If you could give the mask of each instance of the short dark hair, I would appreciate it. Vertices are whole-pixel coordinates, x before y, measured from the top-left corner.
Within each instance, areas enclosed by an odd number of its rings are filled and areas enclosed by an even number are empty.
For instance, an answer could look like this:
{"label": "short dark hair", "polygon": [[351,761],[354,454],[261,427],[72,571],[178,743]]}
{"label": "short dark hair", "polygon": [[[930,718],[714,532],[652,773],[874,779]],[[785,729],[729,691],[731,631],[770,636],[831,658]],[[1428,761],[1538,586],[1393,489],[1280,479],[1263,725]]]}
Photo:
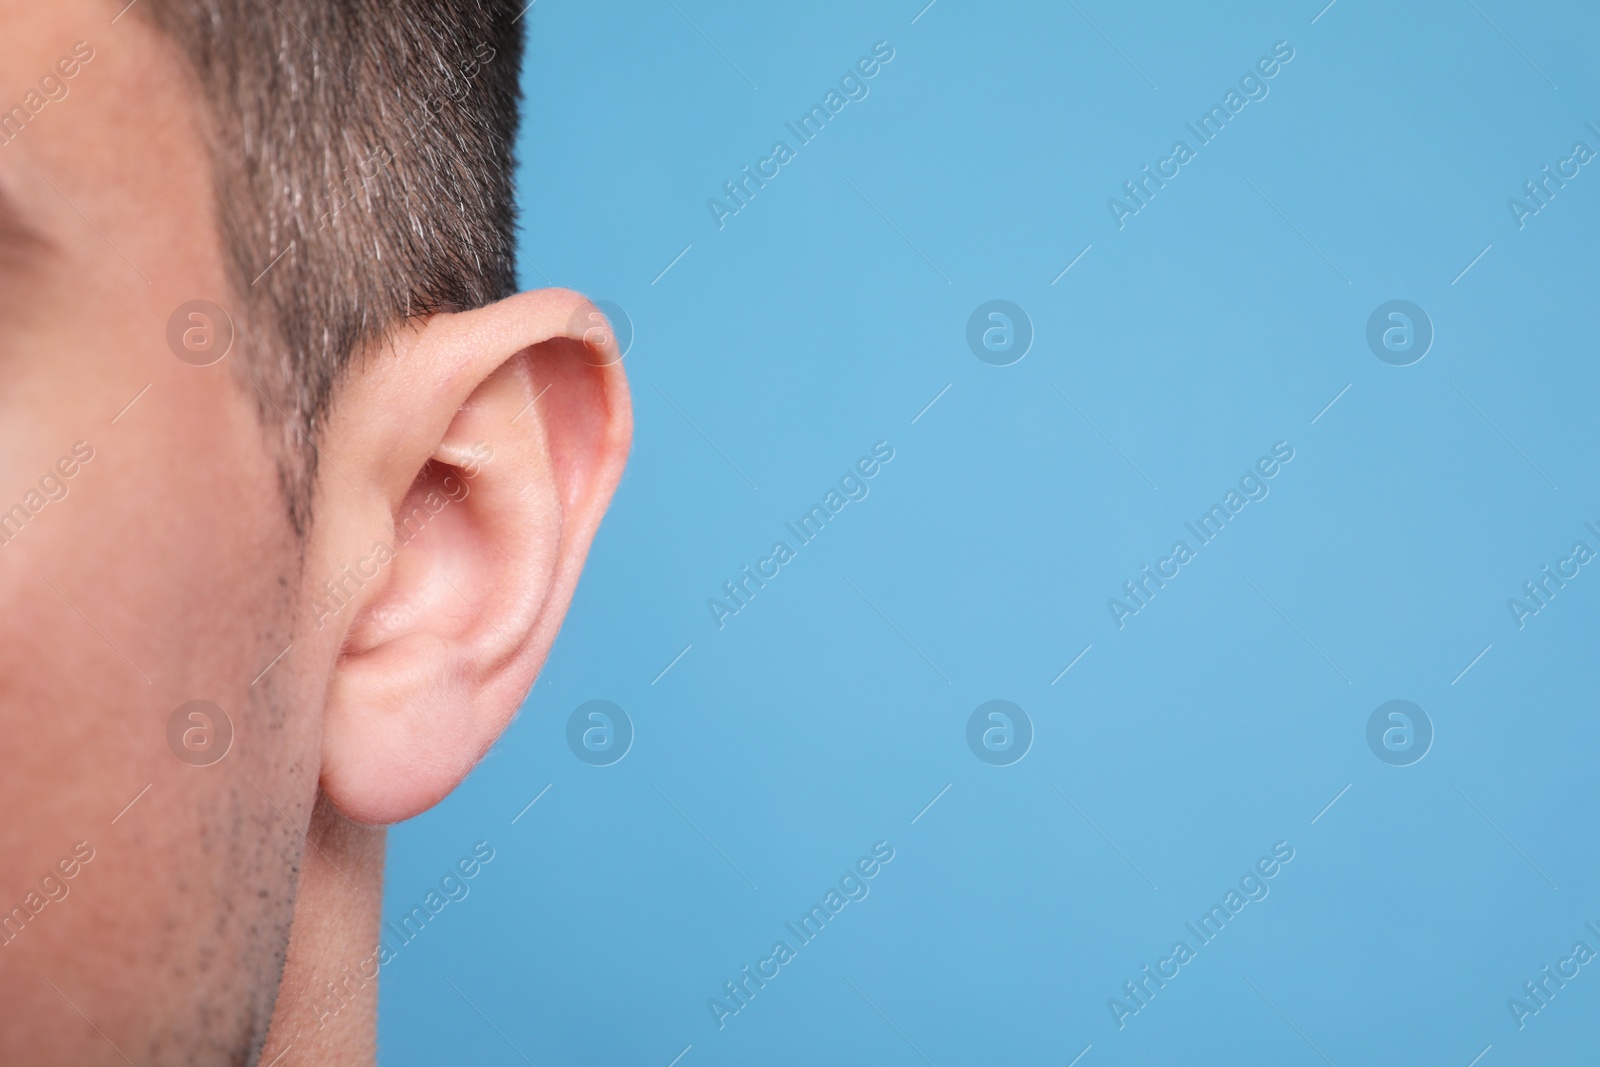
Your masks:
{"label": "short dark hair", "polygon": [[513,173],[523,51],[521,0],[148,0],[141,8],[187,57],[198,82],[214,177],[216,213],[232,288],[236,349],[279,449],[280,479],[296,534],[307,533],[318,464],[315,442],[342,376],[353,358],[408,320],[431,312],[482,306],[515,289]]}

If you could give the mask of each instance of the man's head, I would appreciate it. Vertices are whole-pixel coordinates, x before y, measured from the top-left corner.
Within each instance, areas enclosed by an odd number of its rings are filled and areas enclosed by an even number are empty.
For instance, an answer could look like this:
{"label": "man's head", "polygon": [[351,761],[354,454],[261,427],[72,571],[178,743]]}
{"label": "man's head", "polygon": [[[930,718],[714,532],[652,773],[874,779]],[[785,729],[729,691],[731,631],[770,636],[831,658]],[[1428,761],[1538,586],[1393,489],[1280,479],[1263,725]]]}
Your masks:
{"label": "man's head", "polygon": [[371,928],[382,841],[364,827],[408,818],[441,799],[491,746],[537,677],[625,458],[631,421],[615,347],[579,297],[559,290],[513,295],[511,162],[520,60],[520,4],[470,0],[378,4],[370,0],[68,0],[0,3],[0,455],[0,802],[15,815],[0,830],[0,1062],[252,1062],[272,1020],[274,1050],[295,1039],[295,997],[357,958],[319,958],[318,948]]}

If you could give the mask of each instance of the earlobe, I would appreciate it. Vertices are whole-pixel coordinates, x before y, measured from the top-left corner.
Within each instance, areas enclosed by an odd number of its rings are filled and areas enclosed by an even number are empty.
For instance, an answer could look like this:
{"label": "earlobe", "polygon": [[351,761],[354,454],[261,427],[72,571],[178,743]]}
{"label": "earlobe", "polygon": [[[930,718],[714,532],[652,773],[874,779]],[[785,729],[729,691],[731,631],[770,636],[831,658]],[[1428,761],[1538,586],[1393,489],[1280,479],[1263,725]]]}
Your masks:
{"label": "earlobe", "polygon": [[373,555],[389,557],[354,596],[338,645],[324,715],[322,789],[347,816],[364,823],[393,823],[424,811],[453,789],[487,751],[514,715],[541,668],[576,585],[588,547],[621,474],[632,432],[626,382],[607,331],[580,332],[587,300],[561,289],[522,294],[486,308],[434,317],[406,352],[371,358],[341,396],[327,434],[339,469],[350,476],[326,495],[335,514],[333,542],[360,546],[360,535],[336,536],[343,526],[380,528]]}

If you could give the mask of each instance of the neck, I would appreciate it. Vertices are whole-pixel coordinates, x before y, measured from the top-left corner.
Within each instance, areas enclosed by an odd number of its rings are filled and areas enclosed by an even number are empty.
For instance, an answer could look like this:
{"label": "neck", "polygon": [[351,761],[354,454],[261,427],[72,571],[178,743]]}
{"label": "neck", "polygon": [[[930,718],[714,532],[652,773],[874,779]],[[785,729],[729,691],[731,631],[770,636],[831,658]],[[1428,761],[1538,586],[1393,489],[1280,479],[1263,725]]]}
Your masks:
{"label": "neck", "polygon": [[258,1061],[261,1066],[375,1063],[378,978],[385,830],[348,821],[319,793],[308,831],[278,999],[264,1047]]}

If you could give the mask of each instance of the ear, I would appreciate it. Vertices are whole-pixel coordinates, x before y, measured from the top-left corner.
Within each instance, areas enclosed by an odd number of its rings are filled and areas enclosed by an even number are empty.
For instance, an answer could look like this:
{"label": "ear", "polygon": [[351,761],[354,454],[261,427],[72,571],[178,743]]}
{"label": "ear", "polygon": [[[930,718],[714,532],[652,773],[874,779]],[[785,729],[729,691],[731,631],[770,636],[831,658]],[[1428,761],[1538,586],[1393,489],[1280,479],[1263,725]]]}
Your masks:
{"label": "ear", "polygon": [[355,367],[342,387],[323,439],[309,613],[336,654],[324,713],[321,789],[345,815],[365,824],[391,824],[431,808],[461,781],[505,729],[538,676],[569,603],[593,536],[621,475],[631,438],[631,409],[620,357],[606,322],[587,300],[563,289],[517,295],[483,309],[439,315]]}

